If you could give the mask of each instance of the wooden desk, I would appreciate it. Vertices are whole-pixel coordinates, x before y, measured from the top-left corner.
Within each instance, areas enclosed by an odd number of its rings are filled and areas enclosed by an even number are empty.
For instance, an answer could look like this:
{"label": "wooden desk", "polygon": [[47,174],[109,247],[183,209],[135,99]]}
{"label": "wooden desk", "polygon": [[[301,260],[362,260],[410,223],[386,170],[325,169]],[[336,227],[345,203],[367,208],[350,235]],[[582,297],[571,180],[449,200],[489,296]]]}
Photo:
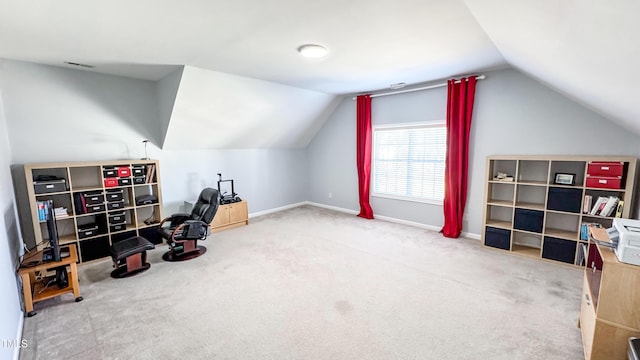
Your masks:
{"label": "wooden desk", "polygon": [[[76,263],[78,259],[76,247],[73,244],[68,246],[62,246],[62,249],[69,248],[69,256],[61,259],[59,262],[42,262],[42,251],[39,251],[32,255],[25,257],[18,272],[22,279],[23,294],[28,318],[37,314],[33,309],[33,303],[58,296],[70,292],[74,294],[76,303],[83,300],[80,294],[77,273],[77,267]],[[68,274],[68,280],[69,284],[66,288],[59,289],[55,283],[45,288],[44,284],[40,281],[35,282],[35,273],[39,271],[44,271],[63,266],[69,267]],[[38,263],[34,266],[26,267],[25,265],[34,262]]]}

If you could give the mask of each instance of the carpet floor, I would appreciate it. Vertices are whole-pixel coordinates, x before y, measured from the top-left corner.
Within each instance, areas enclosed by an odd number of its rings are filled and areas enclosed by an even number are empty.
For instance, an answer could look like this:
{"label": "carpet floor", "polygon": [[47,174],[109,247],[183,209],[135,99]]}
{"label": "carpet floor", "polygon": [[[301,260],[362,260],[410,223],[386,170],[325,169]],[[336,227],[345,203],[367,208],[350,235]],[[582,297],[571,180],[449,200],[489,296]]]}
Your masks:
{"label": "carpet floor", "polygon": [[80,289],[85,301],[76,304],[70,294],[36,304],[37,316],[25,319],[23,337],[29,345],[21,351],[20,359],[332,359],[583,359],[581,338],[577,326],[582,280],[582,270],[486,248],[476,240],[443,238],[438,232],[377,220],[370,221],[309,205],[251,219],[250,225],[214,234],[203,243],[209,251],[199,258],[181,263],[162,262],[163,244],[149,252],[150,270],[128,279],[112,279],[110,258],[79,266]]}

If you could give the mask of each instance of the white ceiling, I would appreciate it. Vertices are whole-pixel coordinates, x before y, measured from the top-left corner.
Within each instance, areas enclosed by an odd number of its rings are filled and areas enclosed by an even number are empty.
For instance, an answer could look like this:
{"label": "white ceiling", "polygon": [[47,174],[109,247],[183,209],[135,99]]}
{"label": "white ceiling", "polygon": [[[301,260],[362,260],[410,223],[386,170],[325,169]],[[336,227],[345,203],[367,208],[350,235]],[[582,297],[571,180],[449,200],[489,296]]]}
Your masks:
{"label": "white ceiling", "polygon": [[472,13],[500,51],[508,63],[564,94],[640,135],[640,109],[636,84],[640,84],[640,72],[636,69],[640,61],[640,0],[526,0],[512,1],[490,0],[465,0]]}
{"label": "white ceiling", "polygon": [[[149,0],[124,1],[48,0],[0,0],[0,57],[62,66],[65,60],[95,65],[95,71],[156,80],[176,69],[162,67],[168,65],[187,65],[280,83],[333,94],[342,94],[384,88],[396,82],[418,83],[505,65],[504,60],[461,0],[404,0],[397,1],[343,0],[302,1],[298,0],[244,1],[202,0],[165,1]],[[296,48],[305,43],[317,43],[329,47],[330,55],[322,60],[308,60],[298,56]]]}
{"label": "white ceiling", "polygon": [[[180,65],[212,71],[211,79],[226,73],[330,94],[345,94],[383,89],[396,82],[422,83],[511,65],[632,130],[640,134],[640,107],[635,106],[637,92],[634,85],[640,78],[634,66],[640,58],[640,23],[634,20],[640,12],[638,0],[515,0],[396,0],[309,1],[289,0],[256,1],[184,0],[176,3],[147,0],[128,1],[40,0],[0,0],[0,57],[61,66],[67,60],[95,65],[94,71],[158,81]],[[228,107],[224,115],[205,103],[188,100],[175,108],[189,104],[197,112],[207,108],[214,113],[204,115],[211,129],[220,128],[221,123],[244,115]],[[317,43],[329,47],[329,56],[321,60],[306,60],[297,55],[296,48],[304,43]],[[244,90],[264,93],[265,83],[255,83]],[[317,127],[317,119],[310,120],[299,115],[300,123]],[[273,126],[290,127],[295,121],[274,121]],[[271,146],[291,146],[287,141],[277,141]],[[186,120],[183,116],[181,122],[194,123],[200,121],[196,117]],[[280,115],[292,110],[283,104]],[[324,98],[316,103],[330,106]]]}

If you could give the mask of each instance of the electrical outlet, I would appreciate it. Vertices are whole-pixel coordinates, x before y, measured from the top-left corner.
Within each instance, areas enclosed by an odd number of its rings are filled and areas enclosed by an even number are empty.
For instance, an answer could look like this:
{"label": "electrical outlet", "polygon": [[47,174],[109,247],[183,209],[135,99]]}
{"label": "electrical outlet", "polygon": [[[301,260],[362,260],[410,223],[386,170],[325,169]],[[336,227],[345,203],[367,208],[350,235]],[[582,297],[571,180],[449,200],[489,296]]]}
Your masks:
{"label": "electrical outlet", "polygon": [[332,192],[329,192],[328,194],[328,198],[332,198]]}

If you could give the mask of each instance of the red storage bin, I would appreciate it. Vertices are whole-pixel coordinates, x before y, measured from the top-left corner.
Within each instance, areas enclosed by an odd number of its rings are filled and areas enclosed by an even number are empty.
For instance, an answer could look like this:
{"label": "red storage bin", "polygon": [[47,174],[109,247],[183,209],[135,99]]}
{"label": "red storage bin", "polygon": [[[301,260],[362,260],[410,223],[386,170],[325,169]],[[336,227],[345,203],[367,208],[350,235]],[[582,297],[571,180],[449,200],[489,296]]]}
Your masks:
{"label": "red storage bin", "polygon": [[621,177],[613,177],[591,176],[587,176],[586,181],[586,187],[599,188],[618,189],[622,189]]}
{"label": "red storage bin", "polygon": [[127,166],[121,166],[117,168],[118,173],[118,177],[130,177],[131,175],[131,169]]}
{"label": "red storage bin", "polygon": [[587,174],[593,176],[615,177],[622,176],[623,172],[624,164],[621,162],[589,162],[587,169]]}
{"label": "red storage bin", "polygon": [[116,178],[105,178],[104,181],[104,186],[108,188],[109,187],[117,187],[118,185],[118,179]]}

